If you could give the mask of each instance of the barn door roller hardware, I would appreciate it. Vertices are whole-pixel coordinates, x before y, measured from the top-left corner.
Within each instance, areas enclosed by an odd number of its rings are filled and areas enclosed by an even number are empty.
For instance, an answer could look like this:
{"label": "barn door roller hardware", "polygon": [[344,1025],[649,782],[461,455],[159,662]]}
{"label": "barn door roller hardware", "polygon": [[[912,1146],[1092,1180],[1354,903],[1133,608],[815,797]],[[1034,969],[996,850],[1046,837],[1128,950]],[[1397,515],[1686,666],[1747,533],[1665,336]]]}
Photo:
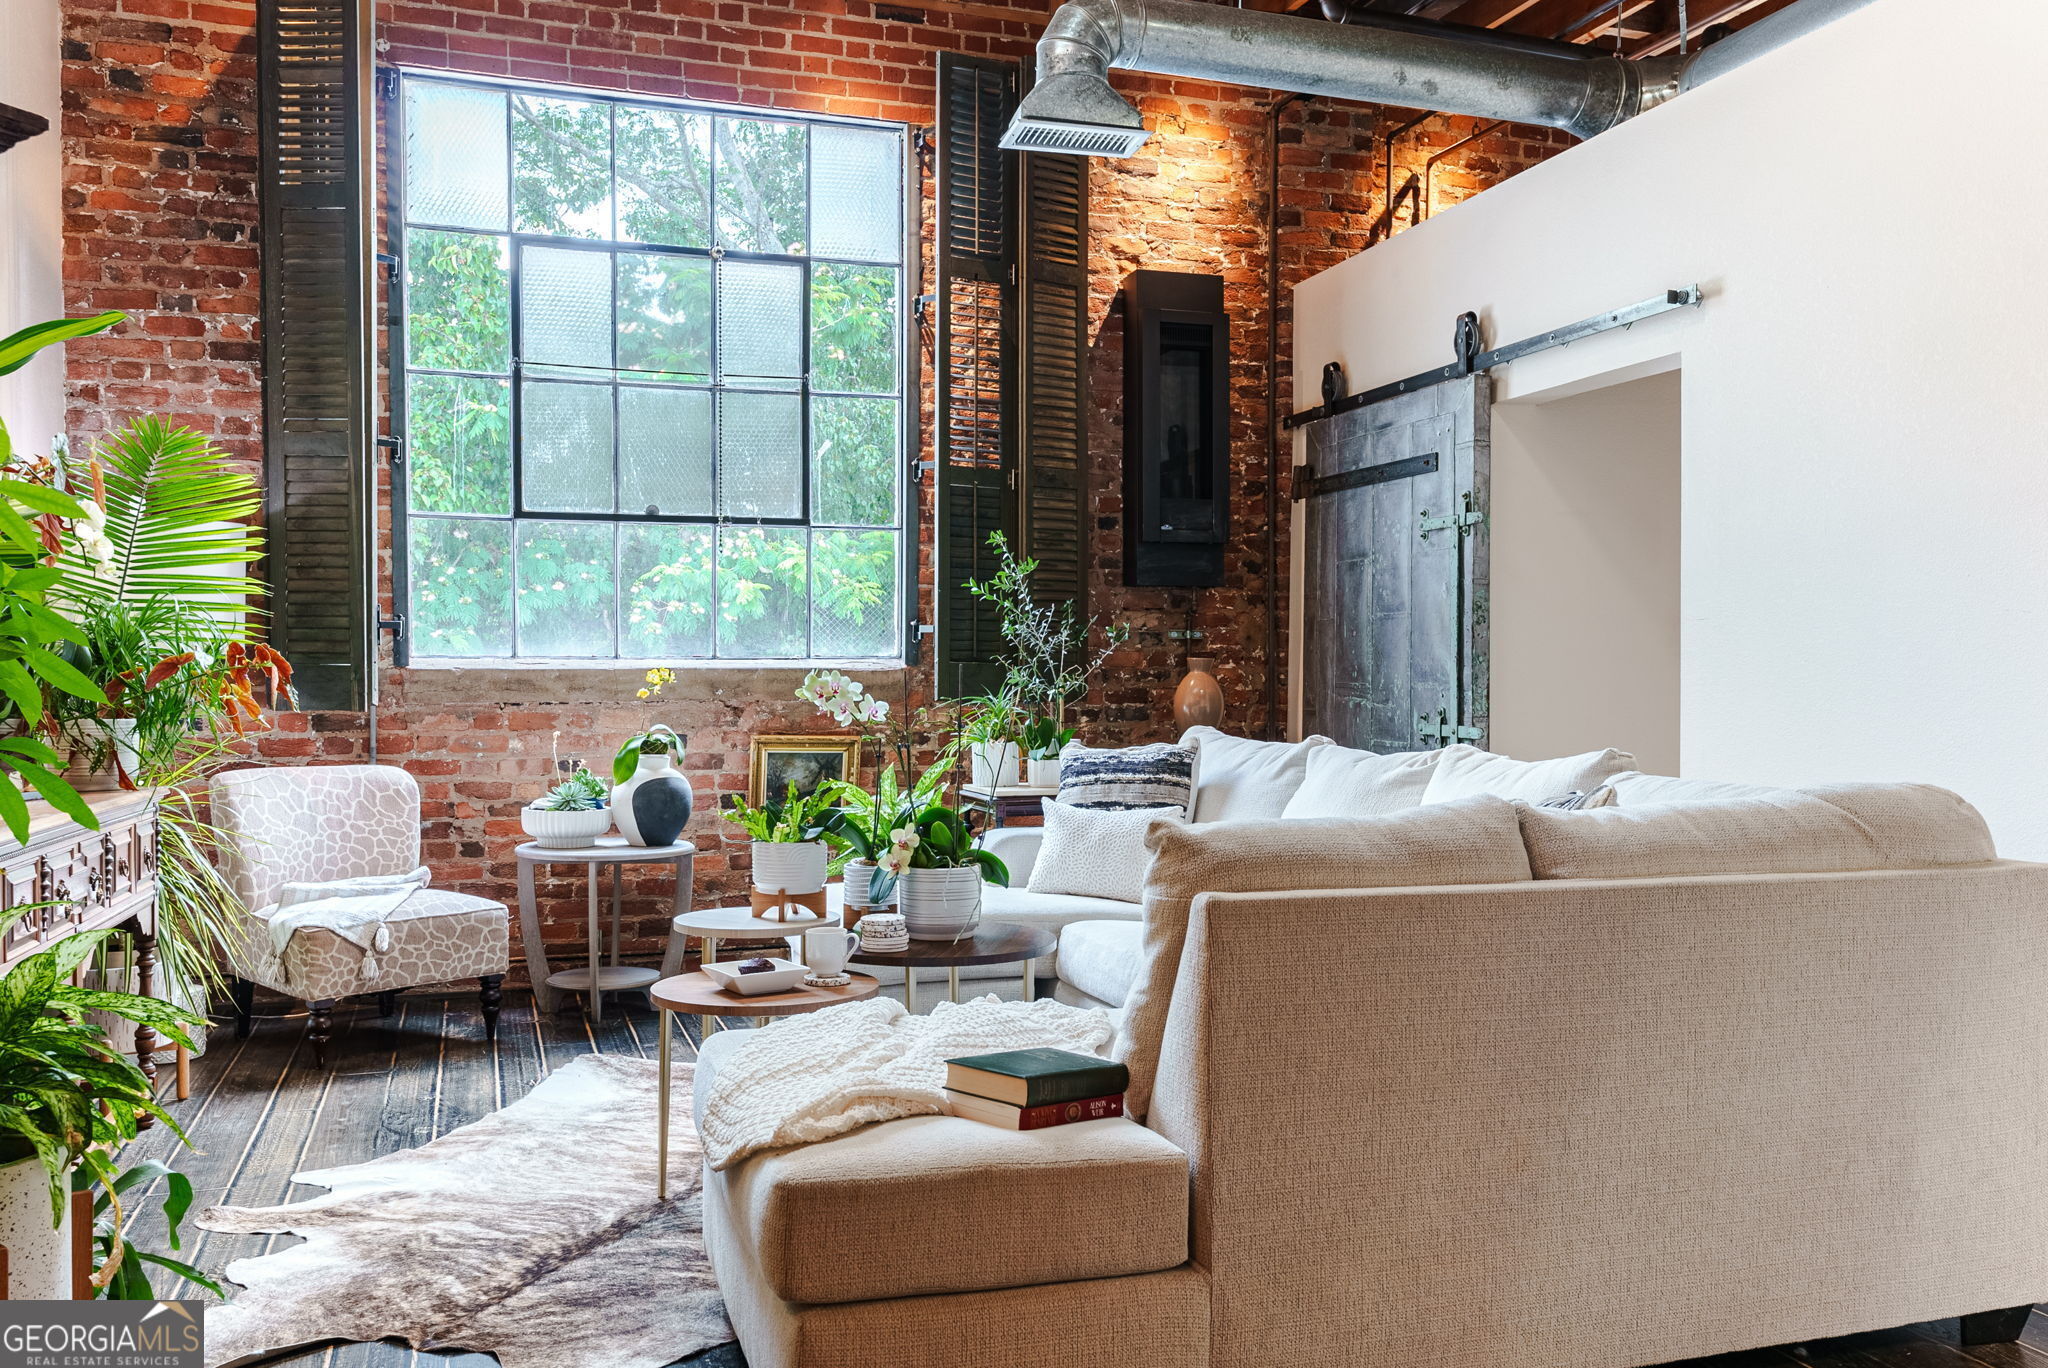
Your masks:
{"label": "barn door roller hardware", "polygon": [[1599,314],[1529,338],[1481,352],[1477,315],[1470,313],[1459,316],[1454,335],[1454,360],[1446,365],[1356,394],[1331,396],[1332,389],[1342,390],[1342,372],[1335,362],[1324,370],[1324,404],[1291,415],[1283,421],[1289,430],[1404,394],[1459,379],[1537,353],[1640,322],[1682,308],[1699,307],[1703,297],[1697,285],[1675,289],[1626,307]]}

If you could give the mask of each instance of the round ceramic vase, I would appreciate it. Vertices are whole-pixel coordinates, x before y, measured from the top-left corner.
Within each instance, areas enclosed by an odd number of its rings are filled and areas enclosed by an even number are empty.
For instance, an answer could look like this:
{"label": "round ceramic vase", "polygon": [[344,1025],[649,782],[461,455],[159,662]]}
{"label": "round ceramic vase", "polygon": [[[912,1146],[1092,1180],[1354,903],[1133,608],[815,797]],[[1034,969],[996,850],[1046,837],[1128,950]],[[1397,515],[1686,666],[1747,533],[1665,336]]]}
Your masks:
{"label": "round ceramic vase", "polygon": [[954,940],[974,932],[981,918],[982,880],[979,867],[969,866],[960,868],[908,868],[899,877],[899,910],[912,940]]}
{"label": "round ceramic vase", "polygon": [[1173,704],[1176,721],[1183,731],[1194,726],[1217,726],[1224,712],[1224,698],[1220,684],[1213,674],[1215,662],[1213,658],[1189,657],[1187,661],[1188,671],[1175,690]]}
{"label": "round ceramic vase", "polygon": [[10,1273],[8,1295],[15,1300],[67,1300],[71,1298],[71,1207],[67,1200],[62,1225],[53,1225],[47,1173],[38,1157],[32,1155],[0,1165],[0,1246],[7,1248]]}
{"label": "round ceramic vase", "polygon": [[693,793],[688,780],[675,767],[673,755],[664,752],[640,755],[633,776],[613,789],[609,813],[630,845],[638,847],[660,847],[676,844],[693,811]]}
{"label": "round ceramic vase", "polygon": [[754,841],[751,846],[753,887],[760,892],[806,895],[818,892],[825,887],[829,853],[823,841],[789,842]]}

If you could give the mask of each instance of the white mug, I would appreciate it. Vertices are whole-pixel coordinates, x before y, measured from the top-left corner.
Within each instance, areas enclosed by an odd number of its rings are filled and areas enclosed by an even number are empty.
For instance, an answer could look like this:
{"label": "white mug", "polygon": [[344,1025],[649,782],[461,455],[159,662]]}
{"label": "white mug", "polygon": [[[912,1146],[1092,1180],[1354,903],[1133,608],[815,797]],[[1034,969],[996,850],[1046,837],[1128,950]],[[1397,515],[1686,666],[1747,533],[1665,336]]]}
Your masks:
{"label": "white mug", "polygon": [[803,936],[806,963],[813,975],[822,978],[836,977],[845,971],[848,957],[860,943],[859,935],[837,926],[808,929]]}

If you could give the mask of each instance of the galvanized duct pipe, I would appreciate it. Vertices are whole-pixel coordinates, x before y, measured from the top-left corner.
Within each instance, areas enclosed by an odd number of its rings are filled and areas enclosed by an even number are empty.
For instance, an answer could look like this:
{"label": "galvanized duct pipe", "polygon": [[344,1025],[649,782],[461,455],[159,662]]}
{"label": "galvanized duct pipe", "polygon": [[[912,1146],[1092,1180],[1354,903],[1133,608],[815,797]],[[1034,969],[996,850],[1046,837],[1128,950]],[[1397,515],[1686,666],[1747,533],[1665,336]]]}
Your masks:
{"label": "galvanized duct pipe", "polygon": [[[1536,48],[1477,43],[1451,33],[1327,22],[1188,0],[1068,0],[1054,12],[1038,45],[1038,81],[1021,103],[1001,143],[1005,148],[1128,157],[1147,140],[1138,112],[1108,85],[1107,72],[1118,68],[1560,128],[1582,137],[1593,136],[1870,0],[1805,0],[1700,54],[1632,60],[1611,56],[1564,55]],[[1740,41],[1741,50],[1716,57]]]}

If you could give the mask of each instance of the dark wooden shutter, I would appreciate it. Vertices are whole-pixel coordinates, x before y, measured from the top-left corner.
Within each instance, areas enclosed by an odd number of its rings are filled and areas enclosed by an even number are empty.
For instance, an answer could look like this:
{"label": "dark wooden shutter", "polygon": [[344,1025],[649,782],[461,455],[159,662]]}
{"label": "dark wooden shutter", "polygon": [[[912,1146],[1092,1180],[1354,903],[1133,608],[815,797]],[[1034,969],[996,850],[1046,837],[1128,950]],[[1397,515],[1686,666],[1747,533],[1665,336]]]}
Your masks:
{"label": "dark wooden shutter", "polygon": [[364,170],[370,146],[369,0],[262,0],[260,26],[266,517],[268,526],[272,641],[292,662],[304,707],[356,710],[364,706],[369,660],[371,602],[366,530],[371,524],[368,317],[367,199]]}
{"label": "dark wooden shutter", "polygon": [[989,577],[996,565],[987,539],[994,532],[1016,533],[1012,495],[1017,447],[1013,374],[1016,301],[1016,158],[997,147],[1017,99],[1017,68],[1009,62],[941,53],[938,66],[935,383],[936,387],[935,553],[936,681],[940,697],[956,697],[989,689],[1000,680],[994,660],[1001,643],[996,615],[962,588],[966,580]]}
{"label": "dark wooden shutter", "polygon": [[1024,554],[1040,562],[1032,582],[1041,602],[1071,600],[1085,614],[1087,571],[1088,396],[1087,337],[1088,158],[1027,153],[1022,156],[1022,213],[1023,329],[1019,514]]}

